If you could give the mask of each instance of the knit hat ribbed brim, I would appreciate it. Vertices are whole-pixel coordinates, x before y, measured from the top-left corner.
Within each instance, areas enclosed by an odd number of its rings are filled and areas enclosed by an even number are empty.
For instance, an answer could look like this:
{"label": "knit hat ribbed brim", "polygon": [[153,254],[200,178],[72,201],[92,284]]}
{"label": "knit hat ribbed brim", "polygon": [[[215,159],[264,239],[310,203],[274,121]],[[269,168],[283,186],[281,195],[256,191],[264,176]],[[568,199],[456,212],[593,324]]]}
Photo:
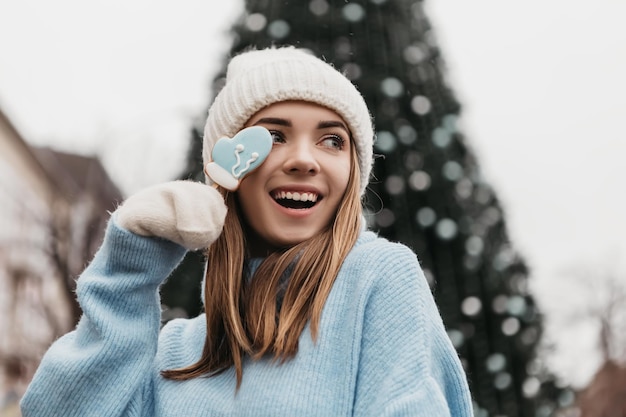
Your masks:
{"label": "knit hat ribbed brim", "polygon": [[206,165],[211,159],[211,151],[217,140],[224,136],[233,137],[254,114],[270,104],[290,100],[299,100],[316,103],[332,110],[341,116],[348,125],[357,149],[360,169],[360,185],[362,195],[368,183],[372,165],[373,127],[371,117],[364,99],[353,84],[342,74],[329,64],[303,50],[292,47],[283,47],[249,51],[233,57],[227,68],[226,83],[210,108],[204,131],[203,158]]}

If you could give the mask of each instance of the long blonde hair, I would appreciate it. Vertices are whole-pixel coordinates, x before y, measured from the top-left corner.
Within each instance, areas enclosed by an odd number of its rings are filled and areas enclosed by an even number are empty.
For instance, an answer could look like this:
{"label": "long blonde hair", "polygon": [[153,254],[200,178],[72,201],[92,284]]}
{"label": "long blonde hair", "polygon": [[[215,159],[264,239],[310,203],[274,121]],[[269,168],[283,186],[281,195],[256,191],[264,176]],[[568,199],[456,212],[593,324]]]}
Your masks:
{"label": "long blonde hair", "polygon": [[[284,362],[297,354],[299,338],[309,320],[313,340],[317,339],[322,310],[343,262],[358,238],[361,227],[360,175],[355,146],[351,146],[351,170],[346,191],[335,216],[326,229],[309,240],[284,250],[272,253],[259,266],[252,279],[246,279],[243,272],[246,259],[245,235],[236,198],[233,193],[223,192],[228,209],[223,232],[207,252],[208,265],[204,285],[204,301],[207,332],[201,358],[194,364],[184,368],[163,371],[162,376],[175,380],[186,380],[201,376],[210,376],[220,374],[234,365],[238,388],[243,376],[243,359],[246,354],[256,360],[267,355]],[[280,287],[285,274],[289,274],[286,289]]]}

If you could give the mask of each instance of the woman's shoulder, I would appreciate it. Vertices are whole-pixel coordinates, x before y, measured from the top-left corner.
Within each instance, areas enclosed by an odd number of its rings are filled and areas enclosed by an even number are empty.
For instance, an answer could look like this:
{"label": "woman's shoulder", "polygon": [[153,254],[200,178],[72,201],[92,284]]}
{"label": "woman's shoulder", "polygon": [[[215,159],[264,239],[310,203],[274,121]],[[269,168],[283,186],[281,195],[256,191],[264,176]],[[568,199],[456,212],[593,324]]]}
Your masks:
{"label": "woman's shoulder", "polygon": [[343,279],[352,282],[363,290],[382,283],[386,286],[397,286],[404,287],[408,281],[418,281],[422,285],[425,280],[416,254],[407,246],[401,243],[393,242],[379,236],[371,231],[363,231],[349,255],[345,259],[342,270]]}
{"label": "woman's shoulder", "polygon": [[356,263],[369,268],[373,267],[380,268],[395,268],[418,264],[417,255],[407,246],[401,243],[389,241],[388,239],[381,237],[373,231],[366,230],[361,233],[354,247],[345,261],[351,263]]}

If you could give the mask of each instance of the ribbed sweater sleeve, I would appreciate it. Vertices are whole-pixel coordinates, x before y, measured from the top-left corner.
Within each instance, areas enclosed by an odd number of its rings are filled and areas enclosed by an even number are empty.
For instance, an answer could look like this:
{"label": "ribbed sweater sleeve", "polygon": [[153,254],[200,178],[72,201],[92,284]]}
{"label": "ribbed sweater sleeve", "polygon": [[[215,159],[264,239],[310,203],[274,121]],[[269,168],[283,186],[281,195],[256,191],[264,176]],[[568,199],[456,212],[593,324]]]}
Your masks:
{"label": "ribbed sweater sleeve", "polygon": [[446,333],[439,313],[426,280],[414,253],[404,246],[390,243],[376,247],[375,251],[365,251],[368,255],[358,260],[366,272],[364,279],[373,280],[366,300],[360,349],[360,360],[357,380],[354,416],[398,417],[402,416],[447,417],[468,417],[473,415],[472,404],[465,375],[457,355]]}
{"label": "ribbed sweater sleeve", "polygon": [[143,404],[145,399],[150,403],[150,381],[160,325],[160,306],[158,287],[182,259],[186,249],[166,240],[138,236],[117,226],[114,218],[110,221],[102,246],[77,282],[77,295],[83,314],[76,329],[57,340],[46,353],[21,403],[23,417],[63,416],[67,417],[108,416],[139,416],[146,413]]}

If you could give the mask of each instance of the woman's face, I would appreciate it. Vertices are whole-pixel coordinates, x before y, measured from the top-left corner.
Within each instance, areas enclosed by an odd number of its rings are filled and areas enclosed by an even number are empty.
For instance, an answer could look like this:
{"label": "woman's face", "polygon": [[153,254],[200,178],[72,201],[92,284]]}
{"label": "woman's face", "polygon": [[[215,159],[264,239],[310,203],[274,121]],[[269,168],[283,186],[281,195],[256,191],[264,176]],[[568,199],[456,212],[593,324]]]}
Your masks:
{"label": "woman's face", "polygon": [[242,180],[238,190],[240,206],[248,224],[257,236],[249,236],[252,253],[263,253],[278,247],[289,247],[313,237],[327,227],[335,215],[346,190],[351,169],[350,135],[347,125],[338,114],[331,110],[313,103],[297,101],[276,103],[264,108],[250,118],[246,126],[262,126],[270,131],[274,141],[272,150],[263,164]]}

